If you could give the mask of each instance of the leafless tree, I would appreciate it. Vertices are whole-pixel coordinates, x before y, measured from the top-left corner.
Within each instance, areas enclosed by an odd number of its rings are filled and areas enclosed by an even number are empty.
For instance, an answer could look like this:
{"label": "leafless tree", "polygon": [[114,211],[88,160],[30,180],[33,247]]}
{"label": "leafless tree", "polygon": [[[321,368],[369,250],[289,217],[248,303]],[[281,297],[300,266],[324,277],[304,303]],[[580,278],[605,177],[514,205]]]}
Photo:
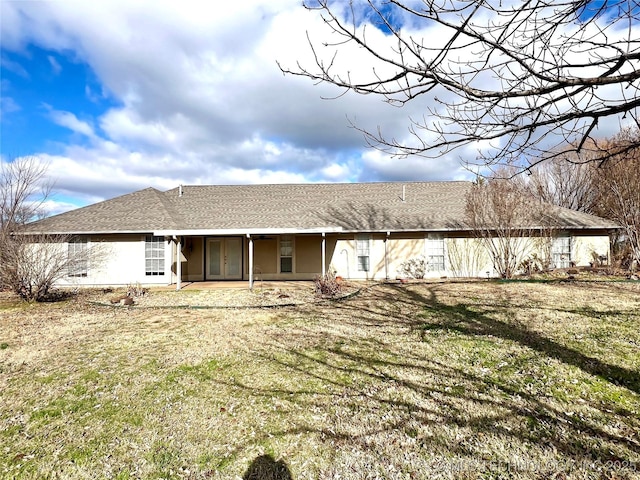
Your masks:
{"label": "leafless tree", "polygon": [[[70,256],[67,247],[67,236],[39,234],[31,236],[18,233],[11,240],[6,251],[3,255],[2,278],[4,286],[12,290],[22,298],[29,301],[41,301],[47,299],[55,282],[65,277],[72,272],[80,259],[77,253]],[[88,256],[88,250],[80,254],[84,257]]]}
{"label": "leafless tree", "polygon": [[497,177],[486,180],[482,179],[475,183],[467,195],[465,217],[467,227],[482,244],[491,259],[495,271],[504,278],[510,278],[517,272],[520,265],[528,256],[537,251],[544,253],[550,245],[556,226],[551,206],[545,204],[528,195],[520,183],[509,178],[508,172],[500,171]]}
{"label": "leafless tree", "polygon": [[[393,105],[401,106],[428,98],[435,107],[425,108],[423,118],[410,120],[411,141],[401,141],[384,135],[380,126],[377,131],[363,131],[370,144],[398,156],[412,155],[437,156],[476,141],[491,144],[474,161],[481,165],[516,163],[521,165],[524,158],[536,163],[567,154],[567,148],[578,153],[591,146],[586,142],[603,120],[616,122],[622,115],[639,126],[638,109],[640,102],[640,3],[636,0],[605,0],[599,3],[580,0],[535,0],[524,2],[497,0],[370,0],[359,2],[307,0],[306,8],[318,11],[330,32],[321,40],[308,36],[314,63],[301,61],[293,68],[280,65],[284,72],[335,85],[362,94],[377,94]],[[356,50],[358,62],[345,63],[346,52]]]}
{"label": "leafless tree", "polygon": [[45,300],[55,282],[77,271],[78,266],[88,262],[90,257],[96,261],[99,248],[89,249],[68,249],[70,237],[66,235],[51,235],[40,232],[31,232],[28,227],[28,222],[38,219],[46,214],[44,207],[51,191],[51,183],[47,181],[47,166],[34,157],[27,157],[6,161],[0,161],[0,287],[12,290],[26,300]]}
{"label": "leafless tree", "polygon": [[20,228],[27,222],[41,217],[45,214],[44,205],[50,194],[52,185],[46,180],[47,166],[34,157],[25,157],[8,161],[0,161],[0,234],[2,239],[7,238],[10,233]]}
{"label": "leafless tree", "polygon": [[[573,153],[560,157],[556,157],[546,162],[537,165],[529,170],[529,175],[521,177],[528,193],[545,203],[587,213],[594,213],[598,195],[598,190],[593,186],[597,176],[597,167],[593,166],[594,155],[588,155],[584,154],[579,157]],[[585,156],[589,157],[586,161],[582,161]]]}
{"label": "leafless tree", "polygon": [[610,158],[602,167],[597,169],[593,187],[597,191],[598,201],[595,209],[595,213],[613,220],[622,226],[624,234],[623,239],[629,250],[629,257],[626,261],[629,267],[640,266],[640,147],[631,150],[625,147],[629,145],[640,145],[640,130],[632,130],[626,129],[611,139],[603,147],[604,151],[602,155]]}
{"label": "leafless tree", "polygon": [[472,237],[473,238],[464,238],[450,239],[447,245],[447,255],[449,266],[453,277],[462,278],[468,278],[475,277],[480,275],[480,269],[485,265],[488,260],[485,253],[485,249],[482,241]]}

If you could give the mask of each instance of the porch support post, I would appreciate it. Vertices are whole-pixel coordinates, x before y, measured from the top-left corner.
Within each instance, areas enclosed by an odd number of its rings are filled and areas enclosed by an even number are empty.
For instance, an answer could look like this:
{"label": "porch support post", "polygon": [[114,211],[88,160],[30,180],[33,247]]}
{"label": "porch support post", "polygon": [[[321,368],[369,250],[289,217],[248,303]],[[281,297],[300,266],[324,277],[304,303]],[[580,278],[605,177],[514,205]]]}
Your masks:
{"label": "porch support post", "polygon": [[390,232],[386,232],[386,236],[384,242],[385,251],[384,254],[385,276],[385,280],[389,280],[388,265],[388,241],[390,236]]}
{"label": "porch support post", "polygon": [[322,238],[321,247],[322,253],[321,251],[322,259],[322,275],[325,275],[327,271],[326,268],[326,237],[325,232],[322,232]]}
{"label": "porch support post", "polygon": [[247,234],[248,242],[248,247],[249,275],[249,287],[251,291],[253,288],[253,265],[254,261],[253,246],[253,239],[252,239],[250,234]]}
{"label": "porch support post", "polygon": [[177,235],[176,241],[177,240],[176,249],[177,247],[176,256],[176,289],[178,292],[181,288],[181,237]]}

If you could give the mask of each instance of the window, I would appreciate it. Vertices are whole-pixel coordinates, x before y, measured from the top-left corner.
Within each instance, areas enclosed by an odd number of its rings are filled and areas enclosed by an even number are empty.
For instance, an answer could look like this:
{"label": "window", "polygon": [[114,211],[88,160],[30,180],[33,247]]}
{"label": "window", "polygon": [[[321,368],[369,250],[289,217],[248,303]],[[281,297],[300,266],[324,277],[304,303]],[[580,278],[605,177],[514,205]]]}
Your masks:
{"label": "window", "polygon": [[365,235],[356,237],[357,271],[370,272],[370,240],[369,236],[363,236]]}
{"label": "window", "polygon": [[568,234],[558,236],[553,239],[551,252],[553,265],[556,268],[569,268],[571,265],[571,238]]}
{"label": "window", "polygon": [[280,237],[280,273],[292,273],[293,259],[293,237],[288,235]]}
{"label": "window", "polygon": [[434,234],[429,234],[426,243],[426,249],[427,271],[435,272],[445,271],[445,253],[444,238],[442,235]]}
{"label": "window", "polygon": [[87,246],[88,242],[86,237],[76,237],[69,240],[68,245],[67,265],[69,277],[88,277],[88,265]]}
{"label": "window", "polygon": [[147,235],[145,239],[145,274],[148,276],[159,276],[164,275],[165,263],[165,251],[164,238],[160,236]]}

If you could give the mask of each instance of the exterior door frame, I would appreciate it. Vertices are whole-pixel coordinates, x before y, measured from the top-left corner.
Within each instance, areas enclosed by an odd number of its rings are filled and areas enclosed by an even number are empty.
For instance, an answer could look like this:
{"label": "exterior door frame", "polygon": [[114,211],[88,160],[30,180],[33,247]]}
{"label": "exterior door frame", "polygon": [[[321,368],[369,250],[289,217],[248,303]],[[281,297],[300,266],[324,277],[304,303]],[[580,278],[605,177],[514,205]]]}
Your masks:
{"label": "exterior door frame", "polygon": [[[207,237],[205,240],[205,280],[241,280],[243,277],[243,255],[244,243],[242,237]],[[219,257],[219,274],[211,274],[211,248],[215,243],[219,244],[217,254]]]}

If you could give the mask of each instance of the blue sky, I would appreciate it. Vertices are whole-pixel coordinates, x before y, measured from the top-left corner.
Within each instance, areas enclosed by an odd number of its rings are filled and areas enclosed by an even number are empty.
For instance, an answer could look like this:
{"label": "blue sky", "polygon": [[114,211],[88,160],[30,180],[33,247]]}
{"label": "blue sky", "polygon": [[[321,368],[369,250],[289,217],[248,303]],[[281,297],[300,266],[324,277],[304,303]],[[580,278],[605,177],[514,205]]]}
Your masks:
{"label": "blue sky", "polygon": [[[319,42],[332,38],[317,13],[303,9],[299,0],[259,0],[217,3],[196,1],[140,0],[46,0],[40,1],[0,0],[1,94],[1,153],[3,162],[27,155],[47,163],[55,194],[50,206],[53,213],[145,188],[171,189],[180,184],[219,184],[434,180],[470,179],[474,176],[462,166],[461,159],[476,157],[477,144],[436,159],[414,158],[397,159],[367,146],[360,132],[348,126],[352,122],[373,132],[380,126],[387,137],[411,142],[408,118],[420,119],[435,102],[423,97],[400,109],[384,103],[380,97],[346,94],[328,85],[317,85],[305,78],[281,74],[277,62],[292,68],[299,61],[311,67],[312,58],[306,35]],[[338,67],[355,74],[372,71],[357,48],[341,50]],[[388,41],[380,28],[368,29],[368,38],[376,44]],[[429,38],[430,31],[413,32]]]}
{"label": "blue sky", "polygon": [[350,120],[372,129],[383,123],[389,133],[405,136],[409,112],[388,106],[379,98],[348,95],[335,100],[322,99],[340,93],[329,86],[317,86],[307,79],[281,75],[276,62],[288,64],[311,58],[305,34],[322,36],[320,17],[302,8],[298,0],[231,2],[222,7],[203,7],[203,2],[104,2],[56,1],[30,2],[1,0],[1,36],[2,84],[1,153],[4,160],[31,155],[49,164],[50,177],[55,181],[53,211],[60,211],[151,186],[165,190],[179,184],[433,180],[470,178],[455,157],[435,160],[391,158],[367,147],[361,134],[349,126]]}
{"label": "blue sky", "polygon": [[35,45],[29,45],[25,50],[18,52],[2,51],[2,67],[3,95],[12,98],[16,109],[9,112],[2,124],[2,153],[10,158],[42,151],[58,154],[63,152],[64,144],[70,141],[83,141],[67,128],[55,123],[51,118],[53,110],[72,112],[79,118],[90,121],[116,105],[115,99],[100,95],[101,87],[99,80],[86,63],[73,59],[70,52],[47,51]]}

